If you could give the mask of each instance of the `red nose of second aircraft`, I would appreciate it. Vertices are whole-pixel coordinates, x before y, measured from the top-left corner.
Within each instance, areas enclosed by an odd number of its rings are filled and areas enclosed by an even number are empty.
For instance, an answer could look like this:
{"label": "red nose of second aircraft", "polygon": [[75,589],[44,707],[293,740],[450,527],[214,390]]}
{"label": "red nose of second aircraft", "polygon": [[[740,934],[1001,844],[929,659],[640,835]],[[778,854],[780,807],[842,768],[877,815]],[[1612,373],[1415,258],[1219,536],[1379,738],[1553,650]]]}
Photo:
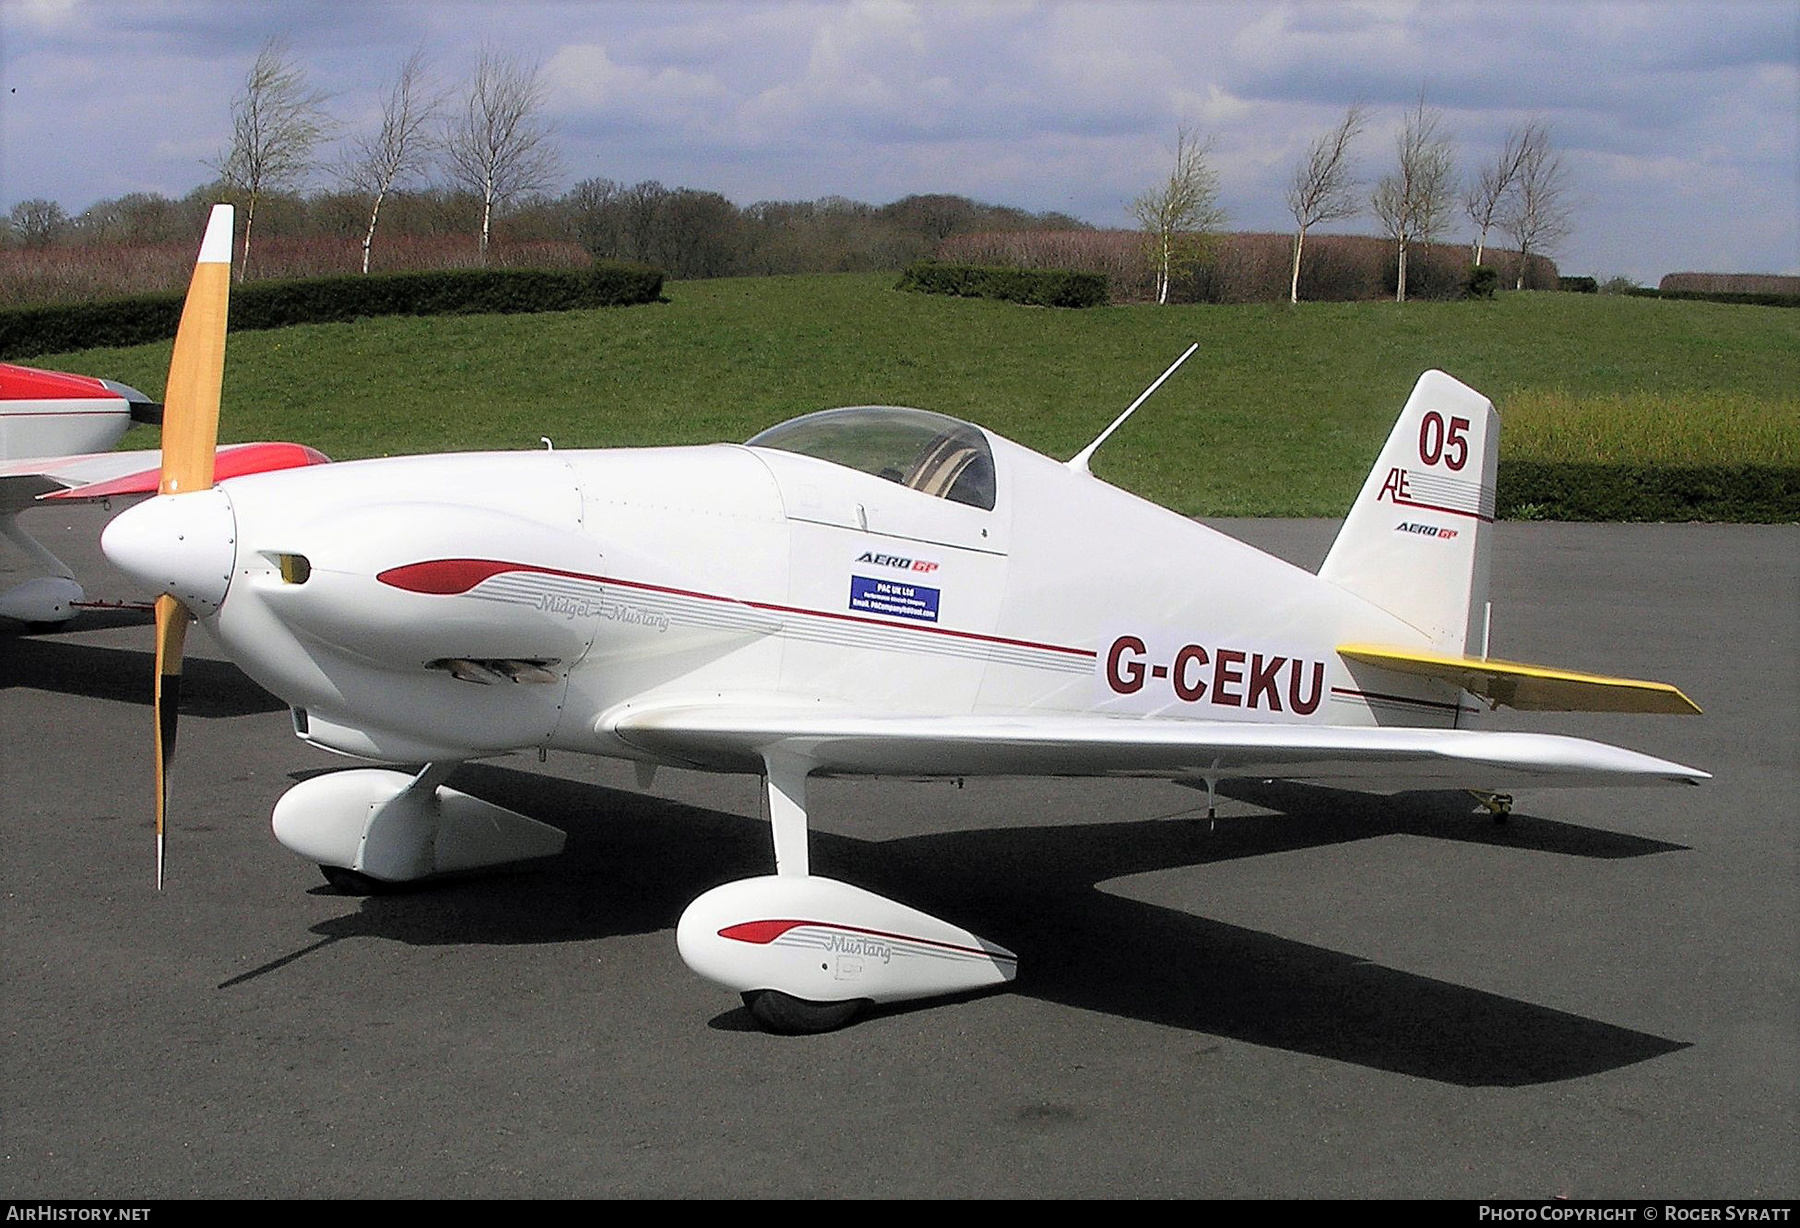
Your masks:
{"label": "red nose of second aircraft", "polygon": [[187,493],[157,496],[120,514],[109,523],[100,541],[107,558],[130,578],[156,593],[172,595],[196,615],[210,615],[221,606],[228,590],[236,558],[236,523],[231,501],[223,489],[215,488]]}

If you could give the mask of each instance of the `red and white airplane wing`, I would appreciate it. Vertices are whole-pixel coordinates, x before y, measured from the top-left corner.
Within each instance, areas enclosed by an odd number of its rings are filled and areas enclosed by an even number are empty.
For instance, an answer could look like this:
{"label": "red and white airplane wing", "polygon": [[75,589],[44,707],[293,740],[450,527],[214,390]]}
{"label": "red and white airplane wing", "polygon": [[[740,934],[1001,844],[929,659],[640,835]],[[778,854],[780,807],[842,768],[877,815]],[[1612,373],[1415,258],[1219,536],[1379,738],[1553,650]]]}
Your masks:
{"label": "red and white airplane wing", "polygon": [[[30,458],[0,463],[0,509],[19,510],[41,500],[86,502],[157,493],[162,453],[158,450],[133,451]],[[220,446],[216,452],[218,479],[328,462],[329,458],[314,448],[287,442],[256,442]]]}
{"label": "red and white airplane wing", "polygon": [[[0,533],[48,573],[0,593],[0,617],[31,624],[66,621],[85,595],[68,567],[17,524],[17,515],[42,500],[92,501],[158,493],[161,464],[160,451],[109,452],[134,422],[161,424],[163,406],[128,385],[84,375],[0,364]],[[216,464],[220,478],[326,462],[327,456],[300,444],[258,442],[218,448]]]}
{"label": "red and white airplane wing", "polygon": [[160,424],[163,406],[128,385],[89,376],[0,363],[0,459],[100,451],[111,448],[133,422]]}

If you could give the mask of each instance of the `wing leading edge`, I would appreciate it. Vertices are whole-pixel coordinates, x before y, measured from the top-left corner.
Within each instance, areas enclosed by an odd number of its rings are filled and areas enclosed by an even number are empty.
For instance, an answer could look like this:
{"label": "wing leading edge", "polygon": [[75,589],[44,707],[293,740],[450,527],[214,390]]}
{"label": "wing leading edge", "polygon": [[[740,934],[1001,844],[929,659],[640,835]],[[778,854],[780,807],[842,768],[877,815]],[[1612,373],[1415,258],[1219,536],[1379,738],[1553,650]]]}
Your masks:
{"label": "wing leading edge", "polygon": [[1499,791],[1523,787],[1695,783],[1711,778],[1707,772],[1611,745],[1560,735],[1513,732],[1372,727],[1365,728],[1136,719],[1082,714],[995,716],[864,715],[716,702],[629,710],[604,721],[604,727],[630,746],[660,759],[725,770],[756,770],[772,754],[798,759],[820,775],[915,776],[1100,776],[1274,778],[1389,790],[1429,787]]}

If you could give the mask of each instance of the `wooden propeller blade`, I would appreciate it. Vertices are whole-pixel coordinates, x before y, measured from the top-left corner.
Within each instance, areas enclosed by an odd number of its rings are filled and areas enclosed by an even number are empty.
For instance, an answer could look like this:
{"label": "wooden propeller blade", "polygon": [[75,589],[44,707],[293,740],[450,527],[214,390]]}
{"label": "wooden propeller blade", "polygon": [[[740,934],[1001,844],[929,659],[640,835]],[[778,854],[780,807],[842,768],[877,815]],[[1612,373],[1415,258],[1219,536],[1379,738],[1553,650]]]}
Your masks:
{"label": "wooden propeller blade", "polygon": [[164,876],[166,819],[169,774],[174,755],[179,714],[181,670],[186,634],[190,618],[189,611],[175,598],[166,594],[158,597],[155,604],[156,672],[154,699],[156,753],[156,884],[161,891]]}
{"label": "wooden propeller blade", "polygon": [[[209,218],[176,335],[164,398],[160,494],[171,495],[207,490],[213,483],[225,352],[234,215],[230,205],[215,205]],[[168,785],[178,726],[182,659],[191,613],[177,598],[164,593],[155,602],[156,662],[154,701],[156,753],[156,882],[160,891],[164,879]]]}
{"label": "wooden propeller blade", "polygon": [[170,494],[207,489],[212,485],[225,354],[234,212],[230,205],[215,205],[209,220],[178,327],[164,399],[161,493]]}

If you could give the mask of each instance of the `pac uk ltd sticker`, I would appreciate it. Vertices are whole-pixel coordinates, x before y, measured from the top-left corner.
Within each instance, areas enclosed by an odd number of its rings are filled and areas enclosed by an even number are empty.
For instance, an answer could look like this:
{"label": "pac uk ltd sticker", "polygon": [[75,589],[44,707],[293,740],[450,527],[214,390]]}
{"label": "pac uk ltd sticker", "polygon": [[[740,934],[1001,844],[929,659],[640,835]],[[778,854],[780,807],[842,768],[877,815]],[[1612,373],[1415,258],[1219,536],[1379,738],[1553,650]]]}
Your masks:
{"label": "pac uk ltd sticker", "polygon": [[940,589],[895,580],[851,575],[849,608],[854,611],[900,617],[929,622],[938,622]]}

